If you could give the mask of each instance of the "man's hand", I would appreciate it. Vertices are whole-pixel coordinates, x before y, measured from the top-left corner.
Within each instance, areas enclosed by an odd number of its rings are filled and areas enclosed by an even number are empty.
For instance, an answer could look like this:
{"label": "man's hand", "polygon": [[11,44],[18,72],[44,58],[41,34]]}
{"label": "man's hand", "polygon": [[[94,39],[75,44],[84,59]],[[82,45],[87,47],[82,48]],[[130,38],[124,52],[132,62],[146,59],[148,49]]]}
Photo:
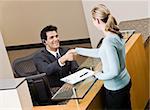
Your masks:
{"label": "man's hand", "polygon": [[76,54],[75,49],[71,49],[67,51],[67,53],[60,58],[60,62],[63,64],[67,61],[73,61],[74,59],[74,55]]}
{"label": "man's hand", "polygon": [[66,55],[66,60],[69,61],[73,61],[74,60],[74,56],[72,51],[70,50],[69,49],[65,55]]}

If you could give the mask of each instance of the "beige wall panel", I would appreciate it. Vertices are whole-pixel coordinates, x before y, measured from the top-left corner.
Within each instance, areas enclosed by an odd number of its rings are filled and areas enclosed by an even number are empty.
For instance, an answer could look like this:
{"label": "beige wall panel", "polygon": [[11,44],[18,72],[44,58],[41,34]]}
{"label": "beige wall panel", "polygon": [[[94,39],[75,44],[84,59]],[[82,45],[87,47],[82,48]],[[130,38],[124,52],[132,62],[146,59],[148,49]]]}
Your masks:
{"label": "beige wall panel", "polygon": [[10,63],[7,53],[3,40],[1,33],[0,34],[0,79],[13,78],[14,78],[12,69]]}
{"label": "beige wall panel", "polygon": [[[0,32],[2,32],[2,10],[0,9],[0,28]],[[0,8],[2,7],[2,4],[0,2]]]}
{"label": "beige wall panel", "polygon": [[56,25],[57,26],[61,41],[68,40],[78,39],[89,38],[88,36],[88,32],[82,7],[82,2],[79,0],[25,0],[20,1],[14,0],[2,1],[0,3],[0,8],[3,20],[0,20],[1,29],[4,36],[4,40],[6,45],[8,46],[17,45],[27,44],[36,43],[41,43],[39,35],[41,29],[46,26],[50,24]]}

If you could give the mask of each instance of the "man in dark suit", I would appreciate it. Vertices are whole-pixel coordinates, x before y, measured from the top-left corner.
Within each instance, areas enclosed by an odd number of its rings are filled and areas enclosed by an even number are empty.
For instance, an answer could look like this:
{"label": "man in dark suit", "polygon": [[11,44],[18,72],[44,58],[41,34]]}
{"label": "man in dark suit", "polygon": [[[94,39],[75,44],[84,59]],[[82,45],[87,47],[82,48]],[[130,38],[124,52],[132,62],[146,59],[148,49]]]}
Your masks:
{"label": "man in dark suit", "polygon": [[[59,88],[64,84],[61,80],[60,82],[60,78],[62,78],[76,71],[78,67],[78,65],[76,61],[73,61],[73,54],[66,48],[60,47],[60,43],[57,31],[57,27],[50,25],[48,26],[47,26],[42,30],[40,35],[41,37],[42,42],[45,46],[45,48],[43,49],[35,55],[33,59],[38,71],[41,73],[47,73],[47,74],[50,84],[51,87],[55,89],[51,91],[53,91],[55,93],[58,89],[55,88]],[[52,94],[53,96],[53,93]]]}

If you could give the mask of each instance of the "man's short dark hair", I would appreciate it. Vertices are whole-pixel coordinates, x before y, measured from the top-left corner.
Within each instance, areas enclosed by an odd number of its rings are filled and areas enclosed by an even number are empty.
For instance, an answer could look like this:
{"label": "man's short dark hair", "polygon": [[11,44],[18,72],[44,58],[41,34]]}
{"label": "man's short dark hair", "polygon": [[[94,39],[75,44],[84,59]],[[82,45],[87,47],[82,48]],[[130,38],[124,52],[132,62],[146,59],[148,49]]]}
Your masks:
{"label": "man's short dark hair", "polygon": [[47,40],[47,37],[46,32],[52,31],[56,31],[57,33],[57,27],[52,25],[48,25],[50,26],[47,26],[41,30],[40,36],[42,41],[45,40]]}

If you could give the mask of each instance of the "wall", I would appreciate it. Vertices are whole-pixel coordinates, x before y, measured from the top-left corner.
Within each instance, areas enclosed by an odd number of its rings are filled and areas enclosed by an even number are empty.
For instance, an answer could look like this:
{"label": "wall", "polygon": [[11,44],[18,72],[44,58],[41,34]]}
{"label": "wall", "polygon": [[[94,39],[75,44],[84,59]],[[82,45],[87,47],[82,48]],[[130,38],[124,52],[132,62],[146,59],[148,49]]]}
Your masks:
{"label": "wall", "polygon": [[58,28],[58,32],[60,36],[61,41],[67,40],[80,39],[89,38],[86,24],[84,15],[83,13],[82,4],[81,0],[31,0],[8,0],[4,1],[0,1],[0,9],[2,17],[2,20],[0,20],[0,31],[1,29],[4,36],[4,39],[6,46],[22,45],[24,44],[41,43],[39,35],[41,29],[46,26],[50,24],[56,25]]}
{"label": "wall", "polygon": [[150,1],[148,0],[148,4],[147,2],[148,6],[148,15],[150,18]]}
{"label": "wall", "polygon": [[[2,30],[2,10],[0,8],[0,33]],[[2,4],[0,2],[0,7],[2,7]]]}
{"label": "wall", "polygon": [[14,78],[13,75],[12,69],[10,63],[6,50],[3,40],[1,33],[0,34],[0,79],[9,78]]}
{"label": "wall", "polygon": [[88,0],[82,0],[82,2],[86,19],[87,24],[90,38],[91,38],[92,47],[96,47],[96,46],[99,41],[99,40],[103,35],[102,33],[98,32],[98,31],[93,24],[91,19],[92,17],[91,18],[91,14],[90,12],[93,7],[98,4],[104,4],[110,9],[113,16],[115,16],[116,19],[117,17],[118,24],[120,21],[124,21],[138,19],[150,17],[150,14],[148,14],[148,0],[120,0],[122,1],[116,0],[106,0],[108,1],[100,0],[92,0],[94,1]]}

